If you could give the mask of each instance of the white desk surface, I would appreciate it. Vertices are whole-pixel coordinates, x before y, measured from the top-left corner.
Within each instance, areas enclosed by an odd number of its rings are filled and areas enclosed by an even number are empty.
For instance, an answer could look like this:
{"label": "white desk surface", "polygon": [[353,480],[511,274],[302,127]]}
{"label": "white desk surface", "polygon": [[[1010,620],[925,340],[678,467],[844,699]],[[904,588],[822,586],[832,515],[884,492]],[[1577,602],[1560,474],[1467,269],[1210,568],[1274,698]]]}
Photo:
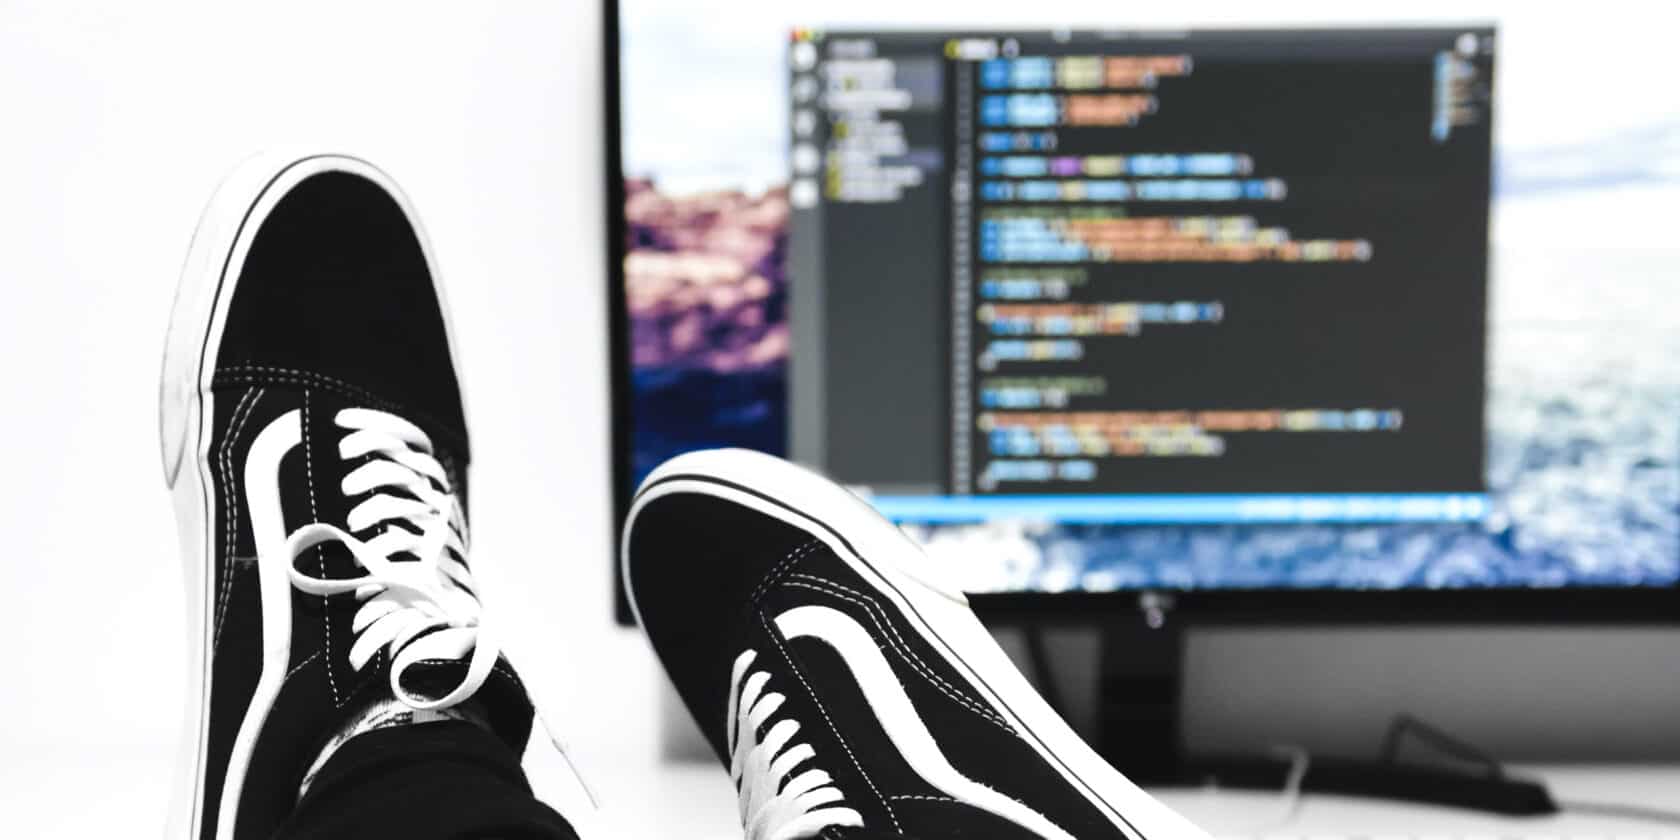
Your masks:
{"label": "white desk surface", "polygon": [[[1581,815],[1512,819],[1462,810],[1332,796],[1306,795],[1291,820],[1284,821],[1283,800],[1276,794],[1232,790],[1168,789],[1154,791],[1160,798],[1218,837],[1290,838],[1353,837],[1389,835],[1498,838],[1521,837],[1590,837],[1606,840],[1625,837],[1653,840],[1680,840],[1680,825]],[[604,838],[628,838],[680,836],[710,840],[737,840],[741,837],[734,813],[734,794],[720,769],[701,763],[662,764],[650,777],[625,766],[590,768],[593,785],[606,797]],[[1680,811],[1680,765],[1630,766],[1520,767],[1519,772],[1547,779],[1557,799],[1634,805]],[[624,801],[623,796],[633,788],[647,801]]]}
{"label": "white desk surface", "polygon": [[[158,837],[174,762],[167,751],[58,746],[47,748],[0,744],[0,836],[21,838]],[[1377,836],[1393,834],[1499,838],[1525,836],[1619,838],[1680,838],[1680,826],[1581,816],[1512,820],[1453,810],[1325,796],[1305,796],[1293,821],[1280,824],[1281,802],[1275,794],[1177,789],[1156,793],[1219,837],[1276,837]],[[603,804],[600,840],[634,840],[681,837],[697,840],[740,840],[733,791],[720,768],[700,762],[669,764],[621,751],[610,761],[594,760],[584,767]],[[1653,767],[1595,767],[1537,768],[1559,798],[1680,809],[1680,765]]]}
{"label": "white desk surface", "polygon": [[[1665,824],[1602,816],[1569,814],[1540,818],[1509,818],[1462,810],[1396,802],[1321,795],[1304,795],[1292,818],[1285,821],[1284,802],[1278,795],[1246,791],[1176,789],[1155,791],[1160,798],[1219,837],[1280,836],[1349,836],[1393,834],[1456,837],[1569,836],[1680,838],[1680,823]],[[1544,778],[1558,800],[1660,808],[1680,813],[1680,766],[1588,766],[1520,768],[1520,774]]]}

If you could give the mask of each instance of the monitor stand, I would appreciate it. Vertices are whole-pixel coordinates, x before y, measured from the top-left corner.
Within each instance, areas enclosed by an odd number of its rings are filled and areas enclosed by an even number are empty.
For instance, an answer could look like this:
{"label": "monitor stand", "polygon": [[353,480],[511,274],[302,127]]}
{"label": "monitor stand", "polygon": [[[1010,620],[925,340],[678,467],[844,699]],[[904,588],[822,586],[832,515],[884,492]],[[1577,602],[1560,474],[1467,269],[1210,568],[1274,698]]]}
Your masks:
{"label": "monitor stand", "polygon": [[1147,594],[1140,600],[1141,614],[1124,612],[1108,621],[1101,631],[1094,745],[1109,762],[1139,784],[1168,784],[1182,779],[1183,755],[1181,744],[1180,706],[1186,628],[1170,615],[1170,596]]}
{"label": "monitor stand", "polygon": [[[1051,621],[1066,629],[1067,619],[1033,622],[1023,627],[1033,679],[1052,706],[1068,715],[1061,689],[1068,681],[1056,677],[1074,667],[1098,667],[1094,716],[1086,736],[1101,755],[1134,782],[1146,786],[1172,786],[1213,782],[1224,787],[1279,791],[1291,786],[1303,791],[1410,801],[1513,815],[1545,815],[1559,810],[1543,783],[1508,773],[1497,761],[1448,734],[1408,716],[1397,718],[1376,760],[1316,756],[1295,766],[1274,756],[1190,756],[1183,750],[1180,708],[1188,625],[1172,616],[1172,596],[1147,593],[1139,598],[1140,613],[1123,611],[1092,622],[1100,635],[1096,657],[1074,662],[1065,648],[1052,657],[1043,632]],[[1402,746],[1410,739],[1434,754],[1426,761],[1402,757]]]}
{"label": "monitor stand", "polygon": [[[1026,620],[998,615],[989,625],[1020,630],[1027,646],[1024,664],[1031,670],[1030,678],[1049,704],[1069,720],[1104,758],[1136,782],[1162,784],[1179,780],[1184,763],[1180,743],[1181,729],[1179,715],[1186,627],[1171,618],[1171,597],[1150,592],[1139,597],[1139,611],[1121,610],[1086,621],[1044,617]],[[1064,636],[1069,630],[1089,640],[1095,633],[1095,645],[1070,646],[1046,639],[1048,635]],[[1096,696],[1077,697],[1069,704],[1069,691],[1085,690]]]}

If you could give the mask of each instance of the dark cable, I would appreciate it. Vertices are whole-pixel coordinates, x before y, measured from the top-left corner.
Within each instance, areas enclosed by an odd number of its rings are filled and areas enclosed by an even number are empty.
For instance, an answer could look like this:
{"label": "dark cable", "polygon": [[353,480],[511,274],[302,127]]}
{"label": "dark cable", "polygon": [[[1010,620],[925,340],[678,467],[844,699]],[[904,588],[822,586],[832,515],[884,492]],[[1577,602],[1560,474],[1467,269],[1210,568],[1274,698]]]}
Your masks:
{"label": "dark cable", "polygon": [[1401,747],[1404,739],[1408,735],[1433,748],[1442,754],[1468,764],[1479,766],[1492,778],[1501,778],[1505,775],[1502,763],[1478,748],[1410,714],[1402,713],[1395,717],[1381,747],[1380,755],[1382,761],[1393,764],[1401,764]]}

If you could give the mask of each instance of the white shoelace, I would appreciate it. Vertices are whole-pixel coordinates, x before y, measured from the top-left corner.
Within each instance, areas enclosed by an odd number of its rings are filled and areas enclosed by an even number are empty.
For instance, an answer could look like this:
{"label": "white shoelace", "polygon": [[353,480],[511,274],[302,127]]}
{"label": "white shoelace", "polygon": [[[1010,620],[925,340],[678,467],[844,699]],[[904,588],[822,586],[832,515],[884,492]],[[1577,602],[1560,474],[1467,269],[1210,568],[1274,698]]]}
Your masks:
{"label": "white shoelace", "polygon": [[[488,678],[500,651],[481,625],[481,610],[469,569],[458,559],[466,557],[463,516],[444,469],[434,457],[429,437],[419,428],[395,415],[368,409],[344,409],[335,416],[336,425],[349,431],[339,442],[339,456],[346,461],[373,456],[345,476],[340,489],[347,496],[372,494],[349,511],[345,529],[318,521],[292,531],[285,547],[291,559],[291,584],[305,593],[330,596],[353,592],[362,605],[352,621],[357,637],[348,656],[351,667],[359,671],[383,648],[391,654],[390,687],[397,698],[415,710],[447,709],[471,697]],[[459,661],[470,656],[465,676],[453,690],[437,698],[414,694],[401,684],[404,673],[417,663],[439,660]],[[315,578],[296,569],[296,560],[308,550],[330,540],[344,544],[366,574],[354,579]],[[419,532],[394,524],[365,542],[354,535],[381,522],[401,521]],[[392,560],[399,552],[414,559]]]}
{"label": "white shoelace", "polygon": [[798,767],[814,758],[815,750],[806,743],[793,743],[801,724],[787,717],[771,725],[760,742],[758,733],[782,706],[786,698],[777,692],[764,693],[771,676],[760,670],[747,675],[757,653],[748,650],[734,661],[727,721],[727,737],[731,758],[731,775],[738,789],[740,812],[747,840],[794,840],[813,837],[826,827],[863,825],[860,813],[841,804],[845,798],[828,773],[812,767],[788,778]]}

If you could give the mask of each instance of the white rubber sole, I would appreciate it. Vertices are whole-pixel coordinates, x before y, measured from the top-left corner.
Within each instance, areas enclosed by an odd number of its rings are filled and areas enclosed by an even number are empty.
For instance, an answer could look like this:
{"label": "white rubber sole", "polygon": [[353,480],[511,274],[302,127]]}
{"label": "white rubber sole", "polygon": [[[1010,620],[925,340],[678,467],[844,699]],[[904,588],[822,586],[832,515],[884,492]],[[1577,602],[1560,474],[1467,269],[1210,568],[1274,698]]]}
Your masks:
{"label": "white rubber sole", "polygon": [[666,461],[643,481],[628,515],[620,547],[621,571],[632,610],[640,623],[640,609],[629,583],[629,535],[640,511],[652,500],[676,493],[699,493],[730,500],[795,526],[821,540],[883,596],[896,604],[913,628],[1001,714],[1043,758],[1123,832],[1139,840],[1205,840],[1209,835],[1134,785],[1093,751],[1059,716],[1017,670],[956,588],[938,583],[918,545],[861,499],[820,475],[777,458],[746,450],[728,449],[689,453]]}
{"label": "white rubber sole", "polygon": [[[344,171],[372,180],[393,196],[413,225],[433,278],[459,382],[459,361],[433,255],[411,205],[393,181],[374,166],[354,157],[327,153],[275,151],[245,160],[218,188],[197,225],[178,286],[166,339],[159,398],[159,428],[165,480],[172,493],[185,572],[188,626],[188,694],[184,709],[177,781],[166,828],[168,838],[201,838],[207,737],[212,619],[216,593],[210,566],[214,551],[214,507],[209,419],[215,417],[211,384],[229,303],[255,233],[280,199],[302,180],[323,172]],[[231,830],[218,833],[231,840]]]}

